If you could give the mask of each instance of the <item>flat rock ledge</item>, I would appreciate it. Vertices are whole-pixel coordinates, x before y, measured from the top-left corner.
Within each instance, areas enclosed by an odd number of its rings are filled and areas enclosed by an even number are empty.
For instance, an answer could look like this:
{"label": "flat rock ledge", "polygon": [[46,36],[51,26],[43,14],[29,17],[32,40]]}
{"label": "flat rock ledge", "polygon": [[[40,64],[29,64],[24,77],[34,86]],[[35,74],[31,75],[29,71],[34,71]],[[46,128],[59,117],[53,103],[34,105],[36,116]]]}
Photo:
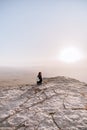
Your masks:
{"label": "flat rock ledge", "polygon": [[18,87],[8,87],[0,88],[0,130],[87,130],[87,84],[74,79],[68,78],[61,76],[63,77],[49,78],[44,78],[43,84],[39,86],[35,85],[31,85],[25,84]]}

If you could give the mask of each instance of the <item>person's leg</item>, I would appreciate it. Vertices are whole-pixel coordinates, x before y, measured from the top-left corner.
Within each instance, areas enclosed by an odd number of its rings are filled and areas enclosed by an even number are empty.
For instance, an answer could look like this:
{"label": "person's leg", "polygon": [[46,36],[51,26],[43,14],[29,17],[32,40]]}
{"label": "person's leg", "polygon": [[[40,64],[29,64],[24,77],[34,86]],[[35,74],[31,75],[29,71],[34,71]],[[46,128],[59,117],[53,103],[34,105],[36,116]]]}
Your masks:
{"label": "person's leg", "polygon": [[42,83],[41,79],[40,81],[37,81],[37,85],[41,85]]}
{"label": "person's leg", "polygon": [[39,81],[37,81],[37,85],[39,85]]}
{"label": "person's leg", "polygon": [[42,84],[42,80],[40,80],[39,83]]}

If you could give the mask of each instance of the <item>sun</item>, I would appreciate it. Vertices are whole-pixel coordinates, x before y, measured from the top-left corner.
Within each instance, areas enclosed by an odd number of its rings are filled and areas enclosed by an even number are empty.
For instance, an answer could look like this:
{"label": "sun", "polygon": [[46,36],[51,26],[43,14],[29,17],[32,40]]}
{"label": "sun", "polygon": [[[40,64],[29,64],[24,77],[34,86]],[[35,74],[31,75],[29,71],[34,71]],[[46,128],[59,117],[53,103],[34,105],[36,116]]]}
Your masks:
{"label": "sun", "polygon": [[61,51],[59,55],[59,59],[64,62],[71,63],[73,63],[79,61],[82,57],[81,51],[77,48],[73,47],[70,47],[66,48],[62,50]]}

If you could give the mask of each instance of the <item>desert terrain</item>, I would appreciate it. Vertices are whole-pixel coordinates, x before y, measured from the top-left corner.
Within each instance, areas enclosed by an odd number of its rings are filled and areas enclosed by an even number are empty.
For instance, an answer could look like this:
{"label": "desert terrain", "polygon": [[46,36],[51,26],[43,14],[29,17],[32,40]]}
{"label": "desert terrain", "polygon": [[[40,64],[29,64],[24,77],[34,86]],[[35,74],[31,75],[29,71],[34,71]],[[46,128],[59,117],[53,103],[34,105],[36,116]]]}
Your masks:
{"label": "desert terrain", "polygon": [[62,76],[57,76],[59,77],[49,78],[44,78],[43,80],[43,84],[39,86],[35,84],[30,84],[26,83],[15,85],[15,83],[13,87],[6,85],[8,86],[2,87],[0,85],[0,130],[87,130],[87,84],[79,81],[78,80]]}

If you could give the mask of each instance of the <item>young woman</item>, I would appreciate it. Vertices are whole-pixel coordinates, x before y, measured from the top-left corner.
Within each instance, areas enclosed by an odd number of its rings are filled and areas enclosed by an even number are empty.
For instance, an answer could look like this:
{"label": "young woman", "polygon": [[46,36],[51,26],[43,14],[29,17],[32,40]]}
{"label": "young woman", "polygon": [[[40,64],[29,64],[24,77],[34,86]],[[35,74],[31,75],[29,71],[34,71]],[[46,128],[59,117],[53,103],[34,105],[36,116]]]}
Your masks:
{"label": "young woman", "polygon": [[37,85],[41,85],[42,83],[42,73],[40,71],[37,76]]}

